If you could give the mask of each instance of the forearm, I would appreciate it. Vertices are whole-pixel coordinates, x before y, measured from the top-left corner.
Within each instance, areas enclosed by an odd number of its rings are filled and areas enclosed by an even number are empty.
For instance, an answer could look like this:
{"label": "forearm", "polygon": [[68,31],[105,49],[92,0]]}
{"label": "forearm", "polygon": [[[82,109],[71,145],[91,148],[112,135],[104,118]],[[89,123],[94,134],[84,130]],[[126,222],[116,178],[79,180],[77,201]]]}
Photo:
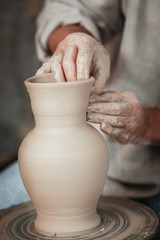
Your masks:
{"label": "forearm", "polygon": [[145,142],[143,143],[154,145],[160,145],[160,109],[152,108],[144,108],[145,114],[146,127],[142,137],[142,143]]}
{"label": "forearm", "polygon": [[72,33],[79,32],[85,33],[91,35],[85,28],[79,25],[68,25],[64,26],[61,26],[56,29],[55,28],[55,32],[54,30],[49,37],[48,42],[48,48],[50,53],[53,54],[56,49],[58,45],[67,35]]}

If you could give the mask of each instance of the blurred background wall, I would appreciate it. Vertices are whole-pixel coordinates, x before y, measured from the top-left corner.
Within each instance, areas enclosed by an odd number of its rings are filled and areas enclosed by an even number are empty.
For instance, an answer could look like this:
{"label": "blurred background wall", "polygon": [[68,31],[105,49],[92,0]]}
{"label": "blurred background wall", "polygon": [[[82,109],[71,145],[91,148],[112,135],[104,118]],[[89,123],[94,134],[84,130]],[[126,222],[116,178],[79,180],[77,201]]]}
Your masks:
{"label": "blurred background wall", "polygon": [[35,50],[34,38],[36,29],[36,18],[43,4],[43,0],[0,0],[0,169],[10,162],[17,158],[17,152],[19,145],[23,138],[33,126],[34,122],[30,107],[30,100],[24,85],[24,80],[29,77],[35,74],[36,70],[41,65],[37,58]]}

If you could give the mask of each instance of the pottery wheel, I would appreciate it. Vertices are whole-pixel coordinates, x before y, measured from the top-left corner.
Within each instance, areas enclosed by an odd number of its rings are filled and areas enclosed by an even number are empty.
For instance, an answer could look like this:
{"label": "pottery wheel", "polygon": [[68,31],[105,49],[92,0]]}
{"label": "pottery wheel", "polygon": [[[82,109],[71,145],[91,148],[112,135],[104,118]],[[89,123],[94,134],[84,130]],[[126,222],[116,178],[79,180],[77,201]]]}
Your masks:
{"label": "pottery wheel", "polygon": [[62,240],[77,240],[75,239],[84,240],[135,240],[150,239],[150,237],[154,235],[158,225],[158,218],[152,210],[145,206],[136,202],[130,200],[119,198],[101,198],[98,207],[98,211],[101,216],[101,224],[97,227],[92,232],[82,235],[83,236],[78,235],[74,237],[65,236],[67,237],[54,236],[48,237],[42,235],[38,233],[34,230],[34,220],[36,216],[35,210],[31,202],[21,204],[4,210],[0,211],[0,239],[7,240],[45,240],[43,239],[49,240],[53,239]]}

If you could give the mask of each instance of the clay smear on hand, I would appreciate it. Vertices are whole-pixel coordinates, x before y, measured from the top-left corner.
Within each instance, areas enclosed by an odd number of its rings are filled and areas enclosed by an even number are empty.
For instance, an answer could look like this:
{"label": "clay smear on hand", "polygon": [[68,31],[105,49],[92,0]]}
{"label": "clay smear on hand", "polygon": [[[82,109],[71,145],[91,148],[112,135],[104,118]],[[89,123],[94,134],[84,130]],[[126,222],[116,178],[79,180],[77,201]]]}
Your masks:
{"label": "clay smear on hand", "polygon": [[38,70],[36,74],[42,74],[50,72],[54,74],[55,79],[59,82],[70,81],[83,80],[87,79],[91,76],[95,78],[95,82],[94,86],[93,91],[97,92],[101,92],[109,76],[110,68],[110,61],[108,53],[102,45],[89,35],[84,33],[74,33],[68,35],[64,40],[60,42],[54,54],[48,62],[42,65],[42,67]]}
{"label": "clay smear on hand", "polygon": [[113,137],[121,143],[136,143],[141,141],[143,134],[145,130],[144,117],[144,110],[135,94],[129,91],[123,92],[116,92],[104,92],[98,95],[92,95],[90,98],[90,103],[88,109],[88,114],[87,116],[89,121],[93,123],[99,123],[101,126],[101,130],[107,134]]}

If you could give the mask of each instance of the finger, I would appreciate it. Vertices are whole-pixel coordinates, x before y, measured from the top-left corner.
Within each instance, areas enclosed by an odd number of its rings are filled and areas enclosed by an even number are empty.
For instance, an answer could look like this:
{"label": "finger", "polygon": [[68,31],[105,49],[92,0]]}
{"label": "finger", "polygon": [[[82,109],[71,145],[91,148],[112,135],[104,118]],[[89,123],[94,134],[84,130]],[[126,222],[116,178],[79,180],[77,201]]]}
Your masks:
{"label": "finger", "polygon": [[93,48],[92,50],[91,46],[81,46],[83,47],[79,47],[78,50],[77,58],[76,62],[77,72],[77,79],[80,80],[88,79],[90,77],[91,67],[92,60],[93,56]]}
{"label": "finger", "polygon": [[114,127],[122,127],[124,128],[126,124],[127,119],[124,117],[115,116],[107,115],[99,113],[88,113],[87,115],[87,119],[88,121],[93,123],[97,123],[102,124],[100,123],[105,122],[109,124]]}
{"label": "finger", "polygon": [[100,126],[101,130],[105,133],[111,137],[115,138],[117,141],[123,144],[125,144],[129,143],[129,135],[125,134],[123,128],[117,128],[113,127],[107,123],[106,122],[102,122]]}
{"label": "finger", "polygon": [[103,93],[96,95],[98,94],[92,94],[90,97],[89,102],[124,102],[124,100],[125,100],[123,95],[122,92],[116,91],[104,91],[106,92],[101,92]]}
{"label": "finger", "polygon": [[101,130],[110,136],[115,137],[119,136],[119,135],[123,130],[123,128],[116,128],[105,122],[102,122],[100,126]]}
{"label": "finger", "polygon": [[104,120],[104,115],[103,114],[89,113],[88,111],[87,116],[87,121],[91,122],[92,123],[97,123],[101,124]]}
{"label": "finger", "polygon": [[55,80],[58,82],[64,82],[66,81],[62,66],[63,56],[63,52],[58,51],[52,56],[51,65],[51,70],[54,74]]}
{"label": "finger", "polygon": [[35,76],[36,76],[44,74],[44,69],[42,68],[40,68],[36,71]]}
{"label": "finger", "polygon": [[62,61],[63,68],[65,75],[67,81],[73,81],[77,80],[76,77],[76,63],[77,49],[76,45],[71,45],[67,46],[64,54],[63,63]]}
{"label": "finger", "polygon": [[104,113],[108,115],[125,116],[130,115],[131,111],[132,113],[132,108],[130,104],[128,103],[123,103],[119,102],[121,103],[115,102],[108,103],[100,102],[97,102],[89,104],[88,108],[88,112],[96,113],[100,113],[104,114]]}
{"label": "finger", "polygon": [[94,92],[102,92],[103,87],[104,87],[106,82],[109,77],[110,73],[110,58],[108,53],[104,47],[100,44],[98,44],[98,48],[97,46],[94,56],[94,61],[95,63],[92,70],[92,76],[94,76],[96,80],[94,86]]}
{"label": "finger", "polygon": [[51,62],[50,61],[48,62],[42,64],[42,65],[37,71],[35,75],[38,76],[36,75],[41,75],[46,73],[50,73],[51,71]]}

